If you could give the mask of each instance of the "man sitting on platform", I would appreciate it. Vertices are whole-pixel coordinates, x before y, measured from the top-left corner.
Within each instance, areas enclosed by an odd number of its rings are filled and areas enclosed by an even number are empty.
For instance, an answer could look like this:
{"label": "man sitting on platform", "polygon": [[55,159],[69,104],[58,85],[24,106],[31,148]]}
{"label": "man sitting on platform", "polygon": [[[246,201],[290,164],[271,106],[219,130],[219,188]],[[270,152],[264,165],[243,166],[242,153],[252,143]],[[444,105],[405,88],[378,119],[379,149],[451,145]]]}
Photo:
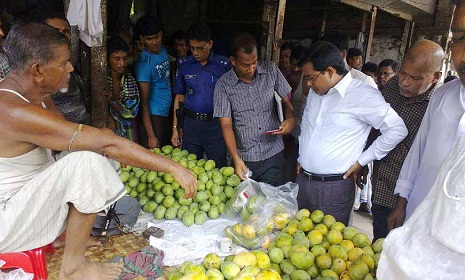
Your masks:
{"label": "man sitting on platform", "polygon": [[[13,27],[3,45],[10,64],[10,71],[6,79],[0,83],[0,109],[4,117],[0,123],[0,226],[0,252],[12,252],[28,250],[49,244],[66,229],[67,235],[59,279],[116,279],[122,271],[122,264],[102,264],[87,262],[85,258],[86,244],[97,213],[105,209],[126,193],[117,174],[109,163],[106,156],[128,165],[170,173],[186,191],[186,197],[191,197],[195,195],[197,183],[192,173],[175,162],[157,155],[126,139],[115,135],[109,129],[98,129],[90,126],[69,122],[51,112],[44,106],[43,99],[57,91],[66,91],[73,67],[70,62],[69,39],[56,29],[41,23],[25,23]],[[54,163],[50,159],[50,150],[67,150],[71,153]]]}

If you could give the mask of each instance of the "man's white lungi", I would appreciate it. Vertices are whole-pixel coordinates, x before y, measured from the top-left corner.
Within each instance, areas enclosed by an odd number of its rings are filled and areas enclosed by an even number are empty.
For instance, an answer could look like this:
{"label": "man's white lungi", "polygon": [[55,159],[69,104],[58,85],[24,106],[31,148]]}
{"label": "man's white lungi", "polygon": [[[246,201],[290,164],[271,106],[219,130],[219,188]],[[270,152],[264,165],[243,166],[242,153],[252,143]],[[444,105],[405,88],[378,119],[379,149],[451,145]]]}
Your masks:
{"label": "man's white lungi", "polygon": [[[52,243],[65,229],[69,208],[68,203],[73,204],[76,209],[83,213],[96,213],[107,208],[125,194],[125,189],[114,169],[107,158],[96,153],[84,151],[71,153],[54,163],[43,166],[44,160],[39,164],[32,159],[24,160],[29,156],[45,155],[47,150],[41,147],[17,158],[21,158],[20,165],[16,158],[0,158],[0,252],[11,252],[28,250],[36,248]],[[14,180],[21,181],[21,177],[31,177],[31,174],[18,172],[17,168],[26,168],[28,163],[39,165],[34,167],[33,178],[18,185],[14,185]],[[8,188],[8,192],[1,191]]]}

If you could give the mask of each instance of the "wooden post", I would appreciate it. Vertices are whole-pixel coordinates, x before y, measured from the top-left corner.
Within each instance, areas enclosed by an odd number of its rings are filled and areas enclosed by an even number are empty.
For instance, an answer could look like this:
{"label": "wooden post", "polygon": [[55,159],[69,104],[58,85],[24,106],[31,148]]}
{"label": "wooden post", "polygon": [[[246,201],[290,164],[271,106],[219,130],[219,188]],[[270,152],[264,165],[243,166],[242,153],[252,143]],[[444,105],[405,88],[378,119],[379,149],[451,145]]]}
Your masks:
{"label": "wooden post", "polygon": [[[373,1],[351,0],[332,0],[338,2],[369,12],[373,12],[373,6],[366,2],[375,2]],[[391,8],[390,8],[385,5],[379,7],[379,9],[384,11],[397,17],[407,20],[412,21],[413,15],[406,12],[401,12],[403,11]]]}
{"label": "wooden post", "polygon": [[102,0],[101,5],[102,23],[104,28],[103,41],[102,46],[96,47],[92,47],[90,51],[91,63],[90,75],[91,85],[92,118],[93,127],[106,127],[107,114],[108,110],[108,104],[102,93],[109,88],[107,84],[106,72],[107,58],[106,48],[107,34],[107,0]]}
{"label": "wooden post", "polygon": [[273,61],[277,64],[279,63],[280,51],[280,45],[276,46],[281,40],[282,38],[283,29],[285,13],[286,4],[286,0],[279,0],[277,15],[276,20],[276,25],[274,35],[274,43],[275,45],[273,49]]}
{"label": "wooden post", "polygon": [[401,63],[405,54],[405,53],[409,46],[409,39],[410,31],[412,24],[412,22],[410,21],[405,21],[404,27],[401,44],[399,51],[398,62]]}
{"label": "wooden post", "polygon": [[[361,30],[357,37],[356,44],[355,42],[355,47],[359,48],[364,55],[362,56],[363,62],[364,63],[366,62],[368,58],[366,53],[365,52],[367,48],[366,47],[367,37],[367,33],[368,17],[369,13],[362,11],[362,17]],[[363,36],[360,40],[360,34],[363,34]]]}
{"label": "wooden post", "polygon": [[377,7],[373,5],[371,15],[371,20],[369,33],[367,43],[365,55],[365,61],[370,56],[372,44],[373,42],[373,38],[375,26],[377,13]]}
{"label": "wooden post", "polygon": [[276,18],[276,0],[265,0],[264,3],[263,13],[262,20],[262,29],[261,48],[260,55],[262,60],[268,61],[272,59],[273,44],[274,38],[274,29]]}
{"label": "wooden post", "polygon": [[411,46],[413,37],[415,22],[412,21],[410,29],[410,33],[409,35],[407,48]]}
{"label": "wooden post", "polygon": [[[71,26],[71,62],[73,66],[73,67],[77,68],[78,71],[81,72],[80,63],[80,46],[79,48],[80,43],[78,27],[76,26]],[[70,0],[63,0],[64,6],[64,14],[67,15]]]}

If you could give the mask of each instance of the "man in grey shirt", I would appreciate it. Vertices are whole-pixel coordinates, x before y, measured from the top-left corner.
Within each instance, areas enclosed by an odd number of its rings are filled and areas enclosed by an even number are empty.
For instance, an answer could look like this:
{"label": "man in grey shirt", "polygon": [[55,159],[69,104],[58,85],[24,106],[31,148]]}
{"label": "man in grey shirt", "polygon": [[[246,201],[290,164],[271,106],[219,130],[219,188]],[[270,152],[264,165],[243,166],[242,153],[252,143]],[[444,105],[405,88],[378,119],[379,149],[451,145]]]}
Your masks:
{"label": "man in grey shirt", "polygon": [[[242,32],[233,39],[231,61],[233,68],[222,76],[216,84],[214,95],[214,117],[219,117],[224,140],[234,162],[236,173],[243,181],[246,177],[247,168],[252,171],[252,179],[276,186],[283,183],[283,146],[282,136],[291,133],[295,123],[294,111],[287,97],[291,88],[276,65],[271,62],[258,62],[257,44],[253,36]],[[280,123],[275,103],[275,91],[282,99],[282,105],[284,117],[284,121]]]}

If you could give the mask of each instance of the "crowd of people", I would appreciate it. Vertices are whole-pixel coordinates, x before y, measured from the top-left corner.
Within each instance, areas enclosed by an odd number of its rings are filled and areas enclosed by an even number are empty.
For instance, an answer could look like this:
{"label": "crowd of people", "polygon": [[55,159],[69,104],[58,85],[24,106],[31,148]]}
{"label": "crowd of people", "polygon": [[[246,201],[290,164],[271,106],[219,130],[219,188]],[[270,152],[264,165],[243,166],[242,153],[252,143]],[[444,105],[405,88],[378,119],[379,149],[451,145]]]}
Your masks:
{"label": "crowd of people", "polygon": [[[459,77],[443,86],[441,69],[445,54],[441,46],[431,40],[420,40],[410,45],[401,62],[386,58],[377,65],[369,62],[363,64],[362,50],[349,47],[348,37],[339,32],[328,32],[308,47],[289,42],[282,45],[279,64],[259,60],[257,41],[249,33],[238,33],[232,38],[230,58],[212,52],[214,35],[206,22],[195,22],[186,33],[179,31],[171,36],[172,46],[164,46],[163,26],[153,16],[143,16],[136,22],[133,39],[124,31],[115,32],[108,40],[107,90],[101,93],[108,104],[107,128],[92,128],[89,101],[80,77],[70,61],[70,26],[63,14],[48,13],[35,21],[14,25],[6,38],[0,24],[2,51],[0,58],[0,108],[5,116],[0,126],[0,252],[22,251],[43,246],[66,234],[65,247],[60,275],[61,279],[115,279],[121,271],[121,264],[99,264],[86,262],[84,254],[96,213],[105,209],[124,195],[124,188],[108,158],[133,166],[170,173],[186,192],[186,198],[195,196],[197,184],[194,174],[177,163],[147,150],[166,145],[179,146],[198,156],[215,160],[218,168],[233,163],[237,175],[243,180],[250,178],[276,186],[291,180],[299,184],[298,207],[312,210],[320,209],[348,226],[358,188],[363,188],[361,204],[372,201],[374,239],[388,236],[387,251],[380,264],[382,273],[405,269],[390,258],[404,249],[390,239],[390,231],[406,223],[417,223],[423,216],[413,221],[409,219],[433,187],[442,163],[463,135],[462,121],[465,111],[463,37],[465,30],[465,5],[459,2],[452,25],[452,59]],[[405,228],[394,233],[399,239],[415,231]],[[426,230],[425,238],[432,238]]]}

